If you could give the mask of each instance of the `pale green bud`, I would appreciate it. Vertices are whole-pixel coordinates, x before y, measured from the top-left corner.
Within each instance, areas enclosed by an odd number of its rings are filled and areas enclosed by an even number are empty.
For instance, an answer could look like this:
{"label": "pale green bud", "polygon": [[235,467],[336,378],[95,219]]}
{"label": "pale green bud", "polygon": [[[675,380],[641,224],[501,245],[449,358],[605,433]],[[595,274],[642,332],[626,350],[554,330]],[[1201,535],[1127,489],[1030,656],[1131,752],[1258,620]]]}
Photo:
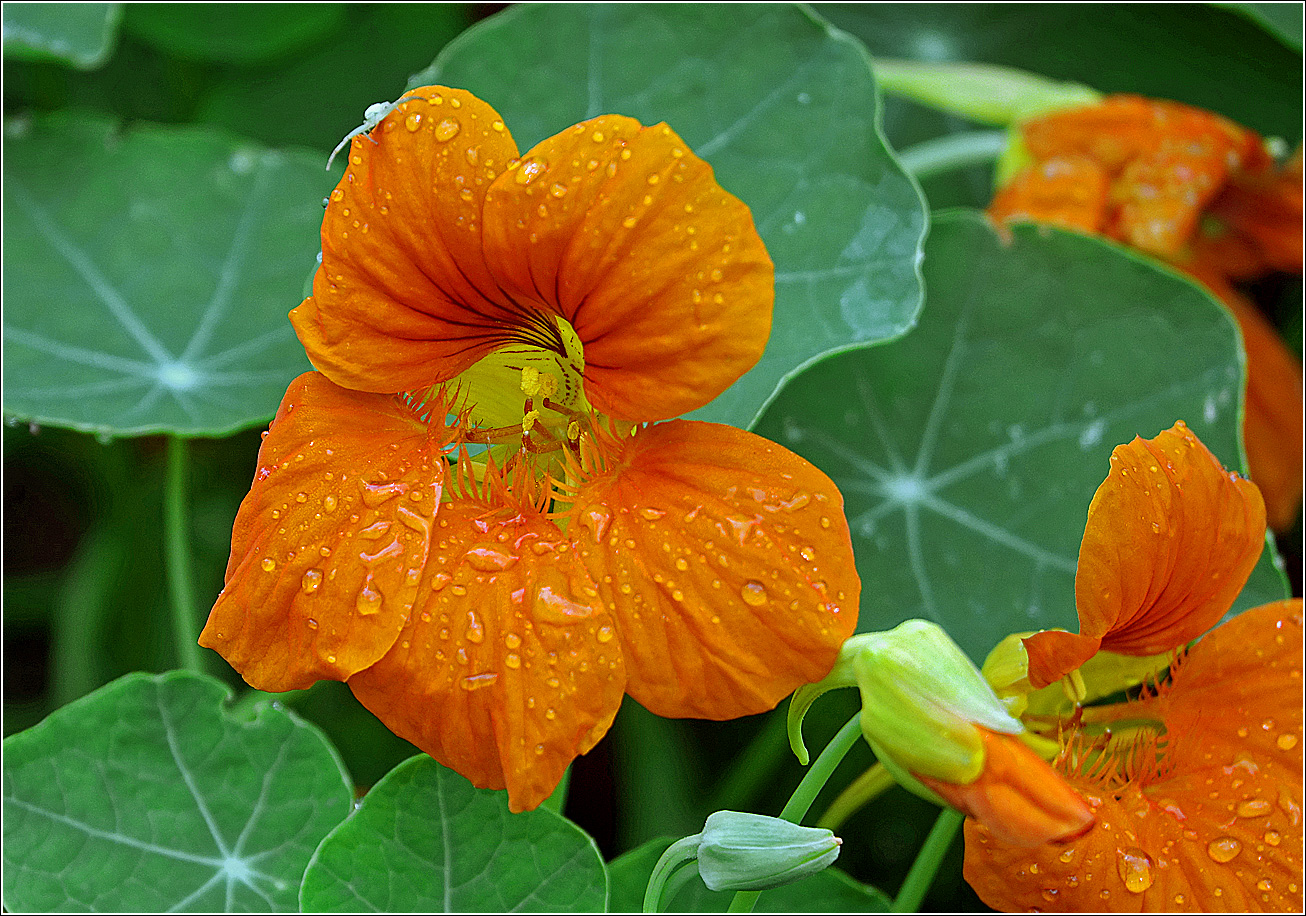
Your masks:
{"label": "pale green bud", "polygon": [[732,811],[719,811],[709,816],[700,837],[697,855],[699,872],[706,886],[715,891],[764,890],[793,882],[821,871],[836,860],[842,841],[829,830],[798,825],[779,818]]}

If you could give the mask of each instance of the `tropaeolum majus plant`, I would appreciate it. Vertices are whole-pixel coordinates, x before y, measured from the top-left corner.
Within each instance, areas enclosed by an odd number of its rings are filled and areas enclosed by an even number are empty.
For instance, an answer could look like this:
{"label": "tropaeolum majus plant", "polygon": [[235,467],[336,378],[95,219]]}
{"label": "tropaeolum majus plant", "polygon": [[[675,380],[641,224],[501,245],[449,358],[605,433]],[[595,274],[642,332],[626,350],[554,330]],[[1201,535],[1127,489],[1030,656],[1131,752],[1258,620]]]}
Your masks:
{"label": "tropaeolum majus plant", "polygon": [[759,359],[770,329],[774,271],[746,206],[718,186],[709,167],[668,127],[611,115],[585,121],[520,155],[500,115],[467,91],[433,86],[413,90],[370,134],[353,139],[347,172],[327,202],[314,292],[290,316],[315,368],[292,383],[261,447],[257,476],[236,520],[225,586],[201,635],[255,687],[278,692],[341,679],[389,728],[482,787],[507,788],[512,810],[534,809],[554,790],[569,763],[604,736],[625,693],[661,716],[725,719],[769,710],[800,684],[823,677],[855,626],[860,590],[840,495],[824,473],[781,447],[733,427],[672,419],[713,399]]}

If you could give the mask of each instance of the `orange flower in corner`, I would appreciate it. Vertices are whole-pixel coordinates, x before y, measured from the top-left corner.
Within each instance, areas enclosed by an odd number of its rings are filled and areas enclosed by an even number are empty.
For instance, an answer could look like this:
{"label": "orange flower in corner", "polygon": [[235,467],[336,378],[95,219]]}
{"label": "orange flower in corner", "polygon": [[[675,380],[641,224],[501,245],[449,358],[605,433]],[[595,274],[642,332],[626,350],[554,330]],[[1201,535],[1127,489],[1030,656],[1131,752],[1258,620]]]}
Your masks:
{"label": "orange flower in corner", "polygon": [[1214,114],[1177,103],[1122,95],[1110,96],[1096,104],[1062,110],[1026,121],[1021,125],[1022,155],[1032,161],[995,195],[988,212],[997,221],[1028,219],[1104,235],[1163,259],[1193,276],[1226,304],[1241,326],[1248,359],[1245,441],[1251,475],[1264,494],[1271,527],[1282,531],[1295,521],[1302,498],[1303,452],[1302,367],[1263,314],[1232,285],[1234,281],[1255,279],[1273,271],[1301,274],[1303,197],[1300,150],[1282,169],[1276,166],[1258,135]]}
{"label": "orange flower in corner", "polygon": [[[1264,507],[1255,486],[1226,471],[1184,425],[1178,424],[1170,431],[1114,449],[1111,472],[1090,506],[1075,585],[1082,634],[1049,631],[1004,642],[984,666],[990,680],[1024,650],[1028,680],[995,685],[1027,727],[1060,743],[1054,769],[1089,803],[1096,820],[1091,830],[1065,844],[1024,848],[1004,841],[973,820],[967,820],[964,875],[986,904],[1002,910],[1302,910],[1302,601],[1282,601],[1250,610],[1211,631],[1185,654],[1181,648],[1214,625],[1228,610],[1264,546]],[[1140,698],[1087,707],[1071,703],[1104,697],[1146,679]],[[1169,662],[1168,679],[1155,676]]]}
{"label": "orange flower in corner", "polygon": [[597,117],[540,143],[523,158],[496,111],[465,91],[429,86],[414,91],[369,134],[353,139],[349,168],[328,202],[313,293],[290,317],[316,369],[293,382],[264,440],[254,483],[237,516],[224,589],[201,636],[258,689],[281,691],[341,679],[389,728],[482,787],[507,788],[512,810],[532,809],[549,795],[574,757],[589,750],[608,729],[625,692],[658,715],[728,718],[769,709],[796,687],[826,674],[856,623],[859,589],[841,497],[827,476],[783,448],[730,426],[670,419],[708,403],[757,361],[769,334],[774,271],[745,205],[717,186],[711,171],[666,124],[647,128],[624,116]]}

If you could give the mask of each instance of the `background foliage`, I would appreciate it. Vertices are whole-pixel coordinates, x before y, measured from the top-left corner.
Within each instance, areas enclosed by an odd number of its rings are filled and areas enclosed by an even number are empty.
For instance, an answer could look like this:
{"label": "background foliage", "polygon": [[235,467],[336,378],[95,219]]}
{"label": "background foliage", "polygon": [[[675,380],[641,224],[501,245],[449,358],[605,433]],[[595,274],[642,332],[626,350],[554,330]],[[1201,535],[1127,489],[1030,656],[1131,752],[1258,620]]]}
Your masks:
{"label": "background foliage", "polygon": [[[191,542],[201,614],[221,586],[232,520],[254,470],[260,430],[305,359],[285,320],[314,271],[320,203],[342,171],[323,172],[327,154],[371,104],[433,79],[474,90],[499,109],[524,148],[583,117],[610,111],[670,124],[714,166],[722,184],[750,204],[778,268],[776,332],[762,364],[701,415],[755,428],[818,463],[844,487],[864,588],[864,630],[933,611],[976,657],[1009,630],[1074,623],[1068,588],[1084,514],[1113,445],[1186,419],[1230,468],[1241,464],[1236,412],[1241,369],[1233,327],[1212,299],[1182,278],[1104,242],[1021,229],[1006,246],[972,213],[930,213],[950,207],[983,208],[991,193],[991,169],[979,167],[913,180],[896,152],[976,126],[875,91],[873,56],[1000,63],[1106,90],[1164,96],[1212,109],[1294,146],[1301,141],[1301,12],[1295,3],[1153,6],[950,4],[575,6],[385,5],[6,4],[4,10],[4,433],[5,565],[6,905],[12,908],[295,908],[294,871],[308,866],[305,906],[548,908],[555,897],[528,898],[545,876],[592,906],[631,907],[659,838],[695,833],[718,807],[777,813],[800,776],[775,714],[729,723],[667,722],[627,702],[610,736],[574,767],[567,818],[545,812],[512,841],[532,848],[574,843],[575,856],[518,879],[524,898],[396,898],[339,870],[369,829],[397,837],[419,872],[438,854],[427,823],[391,824],[400,806],[440,798],[493,807],[497,800],[413,755],[335,683],[280,698],[277,707],[250,693],[228,706],[217,682],[189,675],[127,675],[177,669],[160,548],[165,432],[190,437]],[[148,869],[123,888],[157,896],[100,897],[25,873],[18,898],[12,835],[67,848],[48,818],[11,816],[20,804],[53,810],[165,864],[191,856],[190,886],[153,882]],[[895,790],[847,823],[840,869],[804,891],[834,908],[869,909],[895,890],[934,817],[932,806]],[[198,773],[164,843],[155,824],[77,807],[93,786],[133,798],[124,770],[177,788],[177,773]],[[1301,282],[1276,279],[1254,290],[1292,345],[1301,348]],[[262,861],[255,826],[302,820],[308,793],[325,800],[276,869]],[[926,906],[974,908],[954,848]],[[90,761],[60,793],[28,773],[68,747]],[[809,716],[809,745],[827,739],[852,711],[853,696],[834,696]],[[224,781],[289,748],[303,769],[255,786]],[[85,886],[114,885],[124,860],[92,854]],[[1283,593],[1268,554],[1242,605]],[[351,785],[374,789],[358,816],[317,844],[344,817]],[[871,760],[860,746],[836,776],[835,791]],[[224,662],[206,652],[210,675],[244,689]],[[468,874],[496,874],[490,840]],[[1299,569],[1301,523],[1280,545]],[[206,804],[217,797],[236,799],[225,813]],[[268,820],[238,816],[266,805]]]}

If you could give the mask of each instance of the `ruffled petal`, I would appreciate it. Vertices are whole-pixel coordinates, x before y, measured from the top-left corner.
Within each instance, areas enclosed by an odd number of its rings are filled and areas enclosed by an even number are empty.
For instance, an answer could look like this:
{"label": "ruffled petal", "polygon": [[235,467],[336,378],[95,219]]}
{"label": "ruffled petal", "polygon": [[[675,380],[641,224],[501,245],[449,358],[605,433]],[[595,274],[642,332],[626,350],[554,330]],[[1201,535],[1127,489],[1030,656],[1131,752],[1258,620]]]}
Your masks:
{"label": "ruffled petal", "polygon": [[496,181],[485,199],[486,256],[498,284],[515,299],[535,303],[569,321],[584,344],[586,396],[600,412],[619,418],[644,421],[672,418],[708,403],[759,360],[769,334],[774,293],[773,266],[754,227],[748,207],[717,185],[712,172],[665,123],[646,128],[628,117],[604,116],[578,125],[539,144],[522,158],[522,164]]}
{"label": "ruffled petal", "polygon": [[1113,787],[1083,775],[1066,777],[1094,804],[1098,824],[1082,838],[1067,845],[1025,849],[1001,842],[982,826],[967,821],[964,876],[986,904],[999,910],[1118,911],[1302,911],[1302,605],[1299,599],[1256,608],[1215,629],[1188,653],[1159,697],[1120,706],[1121,719],[1153,715],[1164,722],[1167,741],[1158,773],[1153,747],[1135,758],[1145,774]]}
{"label": "ruffled petal", "polygon": [[320,679],[343,680],[382,657],[396,640],[416,597],[416,582],[428,562],[431,529],[443,491],[447,431],[421,423],[394,398],[338,388],[317,372],[308,372],[292,382],[261,446],[256,477],[236,517],[225,584],[199,641],[216,650],[255,688],[273,691],[305,688]]}
{"label": "ruffled petal", "polygon": [[628,693],[652,712],[665,716],[724,719],[768,710],[800,685],[818,681],[832,668],[842,643],[855,629],[860,591],[841,494],[821,471],[778,445],[732,427],[691,421],[673,421],[645,428],[613,445],[605,472],[585,481],[569,514],[568,528],[586,565],[613,608],[629,675]]}
{"label": "ruffled petal", "polygon": [[314,278],[313,295],[291,312],[291,320],[314,365],[336,383],[353,389],[389,393],[417,389],[450,379],[504,341],[522,322],[519,309],[496,287],[482,254],[483,206],[487,188],[517,154],[516,145],[495,110],[466,91],[441,87],[418,88],[370,133],[353,139],[347,172],[329,199],[322,229],[322,265]]}
{"label": "ruffled petal", "polygon": [[418,586],[420,598],[393,648],[382,660],[348,680],[357,698],[393,731],[483,788],[507,789],[512,811],[534,809],[553,791],[572,759],[590,749],[609,728],[624,695],[625,669],[613,622],[562,531],[530,507],[489,508],[474,500],[460,499],[441,506],[434,560]]}
{"label": "ruffled petal", "polygon": [[1102,232],[1106,223],[1109,176],[1103,167],[1083,155],[1056,156],[1025,169],[996,194],[987,211],[996,222],[1029,220],[1092,233]]}
{"label": "ruffled petal", "polygon": [[[1101,640],[1101,648],[1127,655],[1153,655],[1182,646],[1211,628],[1229,609],[1264,548],[1265,506],[1255,485],[1227,471],[1184,424],[1180,423],[1150,440],[1136,439],[1112,451],[1110,472],[1092,500],[1080,550],[1076,581],[1076,600],[1082,636]],[[1064,640],[1037,633],[1024,641],[1030,658],[1031,683],[1038,689],[1073,670],[1072,659],[1058,657],[1053,646],[1064,646]]]}

